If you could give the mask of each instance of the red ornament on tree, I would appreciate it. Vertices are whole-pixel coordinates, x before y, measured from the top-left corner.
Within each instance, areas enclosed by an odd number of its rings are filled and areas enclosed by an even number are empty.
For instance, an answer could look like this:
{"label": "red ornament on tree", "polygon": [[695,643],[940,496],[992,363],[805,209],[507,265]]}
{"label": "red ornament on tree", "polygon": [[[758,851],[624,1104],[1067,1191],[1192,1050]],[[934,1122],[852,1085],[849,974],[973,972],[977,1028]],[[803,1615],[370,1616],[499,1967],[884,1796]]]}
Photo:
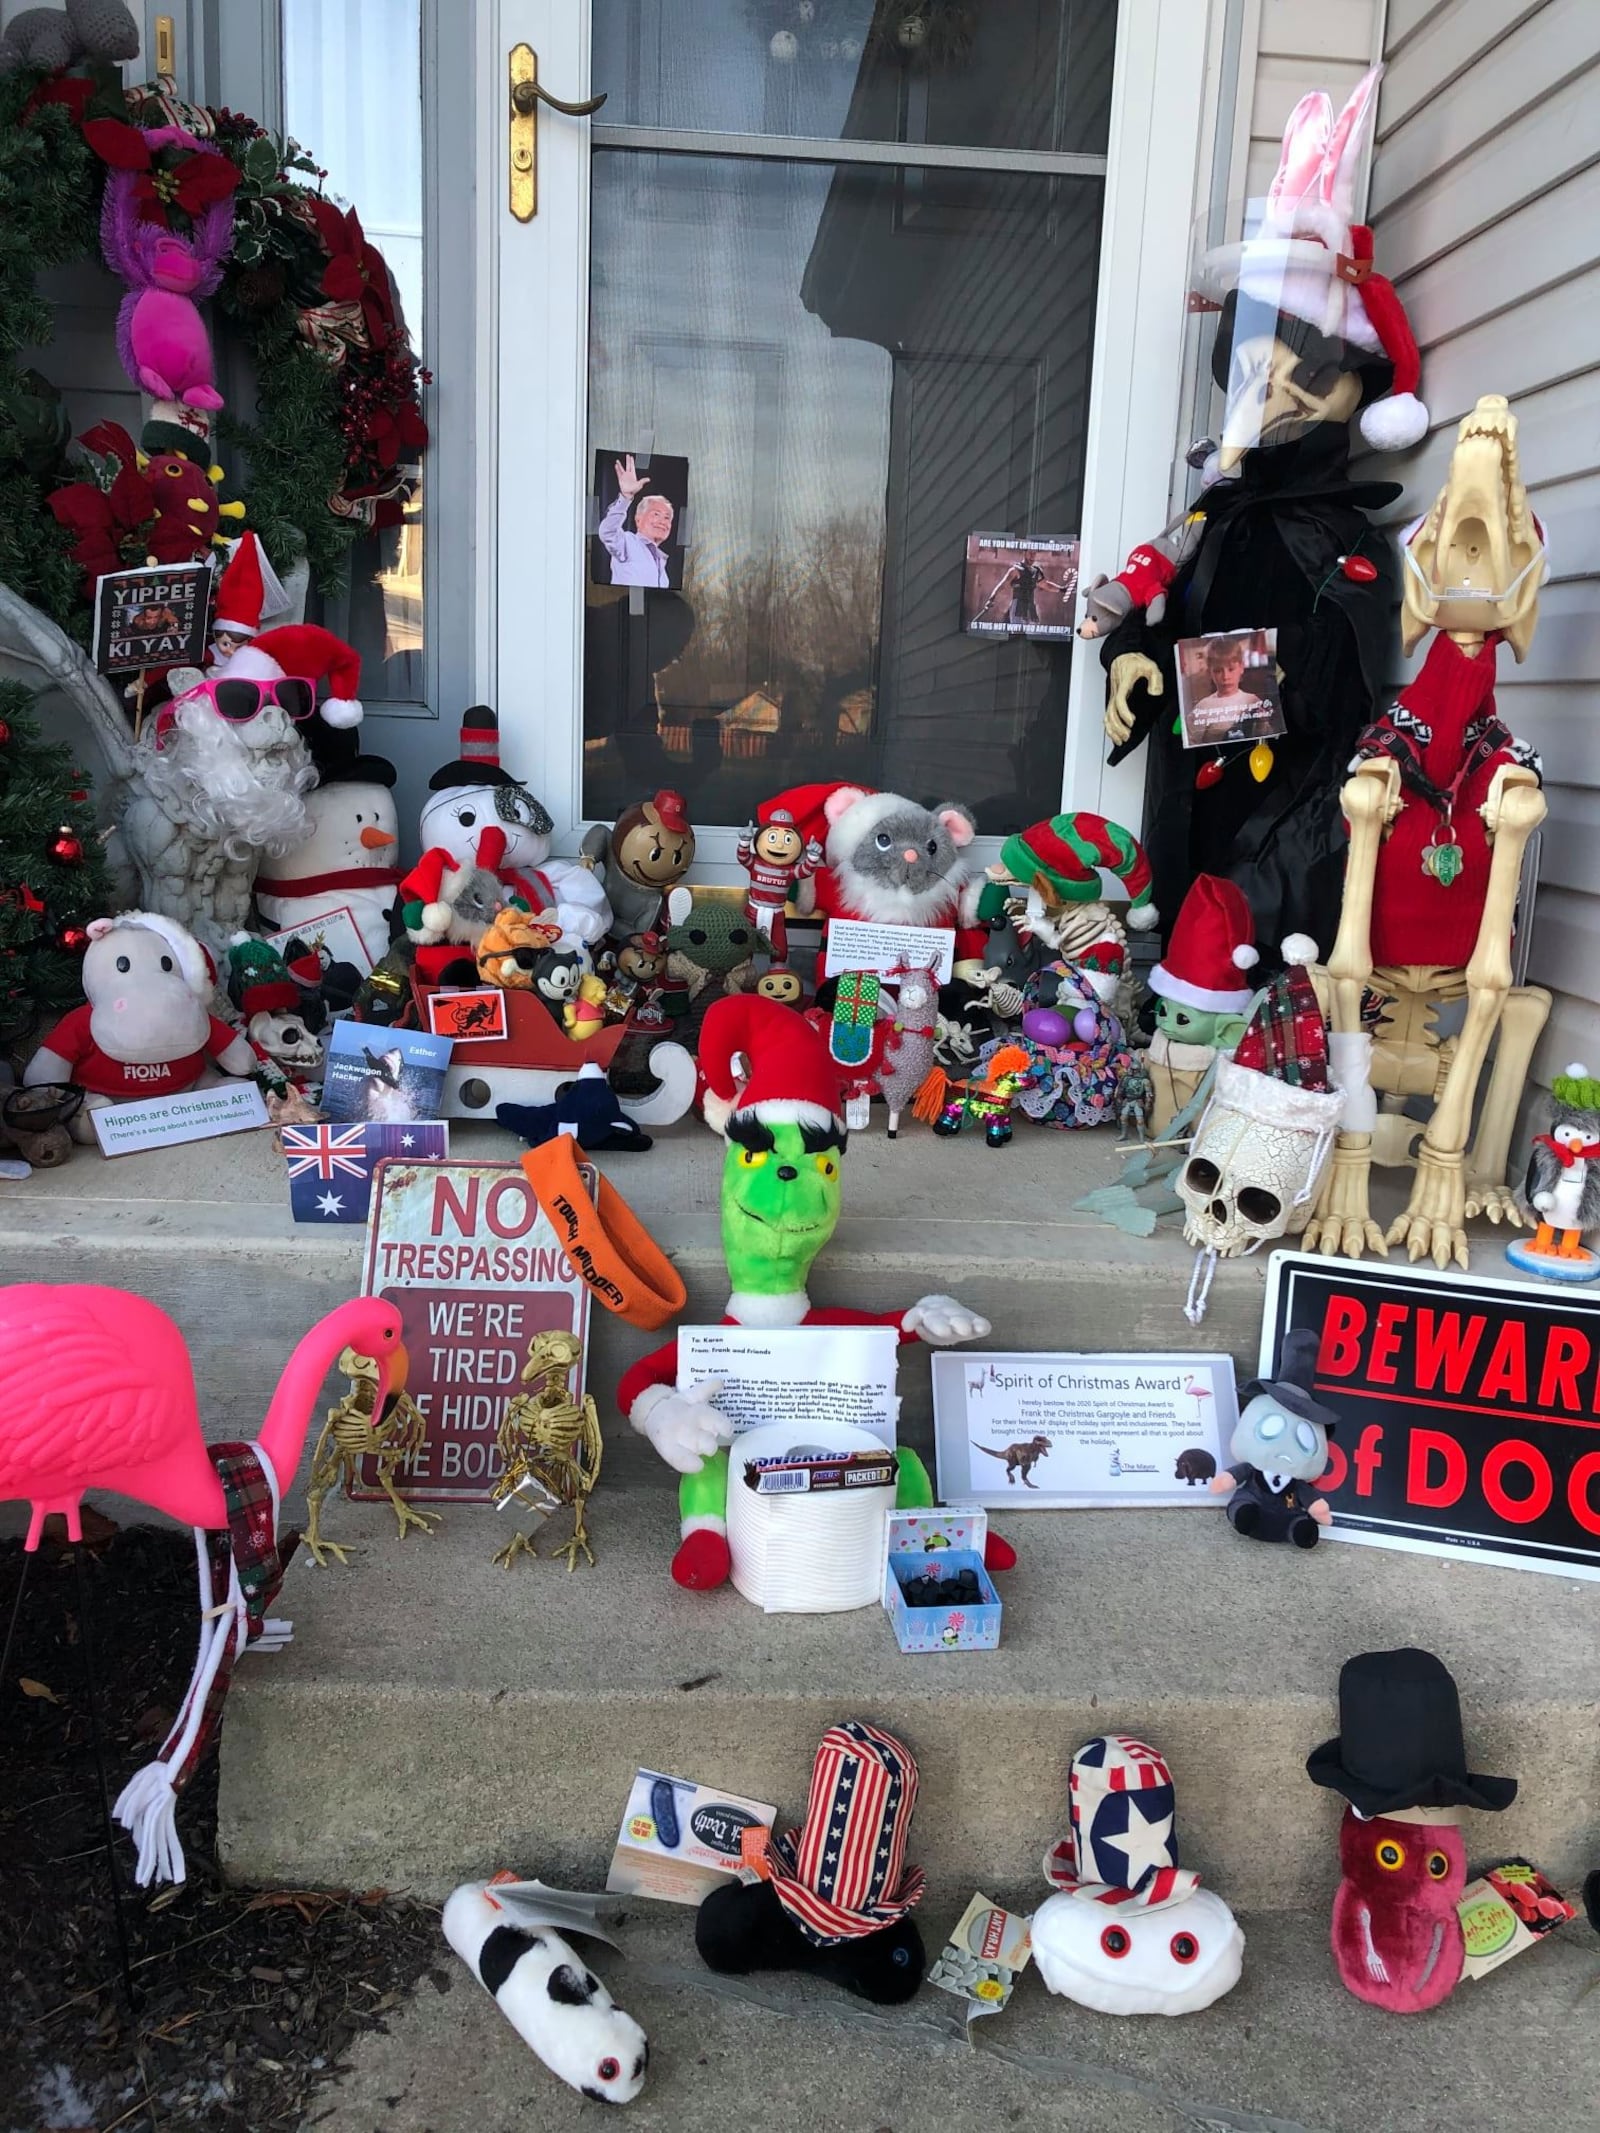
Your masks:
{"label": "red ornament on tree", "polygon": [[83,954],[89,944],[89,935],[86,927],[74,922],[69,922],[62,925],[56,933],[56,946],[63,951],[75,954]]}
{"label": "red ornament on tree", "polygon": [[12,728],[6,720],[0,718],[0,749],[8,746],[12,736]]}
{"label": "red ornament on tree", "polygon": [[69,867],[80,865],[84,857],[84,849],[81,839],[66,825],[61,825],[49,848],[51,858],[58,864]]}

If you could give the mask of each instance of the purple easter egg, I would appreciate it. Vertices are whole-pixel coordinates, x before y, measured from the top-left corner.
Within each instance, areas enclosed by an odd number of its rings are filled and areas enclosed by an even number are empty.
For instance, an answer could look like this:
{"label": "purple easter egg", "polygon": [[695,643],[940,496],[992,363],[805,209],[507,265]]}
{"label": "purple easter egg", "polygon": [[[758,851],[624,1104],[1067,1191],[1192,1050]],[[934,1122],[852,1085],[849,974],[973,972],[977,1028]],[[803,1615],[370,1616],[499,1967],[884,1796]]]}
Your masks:
{"label": "purple easter egg", "polygon": [[1021,1019],[1022,1034],[1032,1041],[1046,1046],[1057,1047],[1067,1042],[1071,1033],[1067,1019],[1054,1008],[1033,1008],[1025,1012]]}

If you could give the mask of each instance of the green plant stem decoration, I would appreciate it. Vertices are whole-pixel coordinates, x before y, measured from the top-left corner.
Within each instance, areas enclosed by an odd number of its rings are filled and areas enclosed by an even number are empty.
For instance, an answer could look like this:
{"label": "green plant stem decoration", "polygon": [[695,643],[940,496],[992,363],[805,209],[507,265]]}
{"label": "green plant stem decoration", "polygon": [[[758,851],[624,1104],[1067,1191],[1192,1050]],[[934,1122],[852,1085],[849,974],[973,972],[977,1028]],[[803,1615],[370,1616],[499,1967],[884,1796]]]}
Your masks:
{"label": "green plant stem decoration", "polygon": [[92,802],[67,749],[41,738],[30,691],[20,683],[0,681],[0,1050],[19,1057],[29,1038],[81,1000],[81,963],[88,922],[106,911],[110,883]]}

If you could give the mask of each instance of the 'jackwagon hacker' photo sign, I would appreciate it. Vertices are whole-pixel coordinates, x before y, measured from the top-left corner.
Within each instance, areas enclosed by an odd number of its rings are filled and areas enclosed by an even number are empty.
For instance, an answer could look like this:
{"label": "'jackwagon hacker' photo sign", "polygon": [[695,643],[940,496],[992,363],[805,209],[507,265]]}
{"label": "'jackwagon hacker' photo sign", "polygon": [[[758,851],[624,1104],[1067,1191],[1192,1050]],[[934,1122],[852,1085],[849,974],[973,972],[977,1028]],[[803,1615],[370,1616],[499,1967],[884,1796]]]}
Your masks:
{"label": "'jackwagon hacker' photo sign", "polygon": [[1600,1579],[1600,1297],[1540,1284],[1279,1253],[1270,1264],[1260,1368],[1267,1375],[1288,1330],[1306,1326],[1320,1337],[1315,1393],[1340,1415],[1322,1490],[1333,1512],[1332,1538]]}
{"label": "'jackwagon hacker' photo sign", "polygon": [[[396,1476],[403,1495],[421,1502],[486,1500],[502,1468],[495,1437],[507,1402],[517,1392],[530,1341],[543,1331],[568,1330],[587,1342],[588,1293],[519,1168],[481,1161],[419,1163],[389,1159],[375,1167],[364,1292],[384,1297],[399,1308],[411,1368],[407,1387],[428,1424],[424,1443]],[[360,1500],[382,1500],[375,1478],[365,1467],[353,1495]],[[585,1188],[593,1192],[593,1171],[581,1165]],[[582,1396],[582,1365],[575,1394]]]}

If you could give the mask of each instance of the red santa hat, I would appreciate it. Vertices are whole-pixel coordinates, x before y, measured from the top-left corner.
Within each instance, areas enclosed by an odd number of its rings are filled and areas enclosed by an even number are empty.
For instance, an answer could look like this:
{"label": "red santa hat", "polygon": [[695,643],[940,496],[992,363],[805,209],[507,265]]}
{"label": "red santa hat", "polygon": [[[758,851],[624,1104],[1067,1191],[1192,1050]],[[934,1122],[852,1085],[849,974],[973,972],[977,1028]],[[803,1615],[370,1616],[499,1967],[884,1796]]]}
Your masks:
{"label": "red santa hat", "polygon": [[708,1124],[724,1135],[732,1119],[752,1119],[768,1125],[783,1123],[835,1130],[842,1136],[845,1131],[837,1066],[829,1054],[826,1041],[794,1008],[752,993],[718,998],[704,1017],[697,1058],[705,1083],[703,1110]]}
{"label": "red santa hat", "polygon": [[1125,968],[1126,953],[1124,942],[1108,934],[1081,951],[1074,951],[1071,957],[1072,964],[1081,972],[1099,1001],[1106,1006],[1112,1005]]}
{"label": "red santa hat", "polygon": [[1150,974],[1151,992],[1198,1010],[1225,1013],[1246,1008],[1256,988],[1240,981],[1259,962],[1251,910],[1239,886],[1224,878],[1203,874],[1194,881],[1178,913],[1163,959]]}
{"label": "red santa hat", "polygon": [[211,625],[212,633],[227,632],[236,637],[254,637],[260,628],[265,597],[261,550],[255,535],[247,530],[240,538],[219,580],[216,610]]}
{"label": "red santa hat", "polygon": [[257,637],[252,645],[235,654],[228,667],[229,676],[258,679],[299,678],[313,685],[326,681],[328,694],[321,707],[321,717],[332,727],[350,727],[359,723],[364,711],[357,694],[360,681],[360,659],[354,650],[331,632],[315,625],[297,624],[270,629]]}
{"label": "red santa hat", "polygon": [[1349,252],[1339,254],[1336,273],[1352,285],[1348,317],[1360,311],[1393,369],[1393,380],[1386,394],[1364,407],[1359,424],[1364,440],[1376,451],[1408,450],[1426,435],[1430,418],[1417,390],[1420,383],[1420,355],[1405,309],[1390,280],[1373,270],[1373,234],[1368,226],[1356,224],[1349,228]]}

